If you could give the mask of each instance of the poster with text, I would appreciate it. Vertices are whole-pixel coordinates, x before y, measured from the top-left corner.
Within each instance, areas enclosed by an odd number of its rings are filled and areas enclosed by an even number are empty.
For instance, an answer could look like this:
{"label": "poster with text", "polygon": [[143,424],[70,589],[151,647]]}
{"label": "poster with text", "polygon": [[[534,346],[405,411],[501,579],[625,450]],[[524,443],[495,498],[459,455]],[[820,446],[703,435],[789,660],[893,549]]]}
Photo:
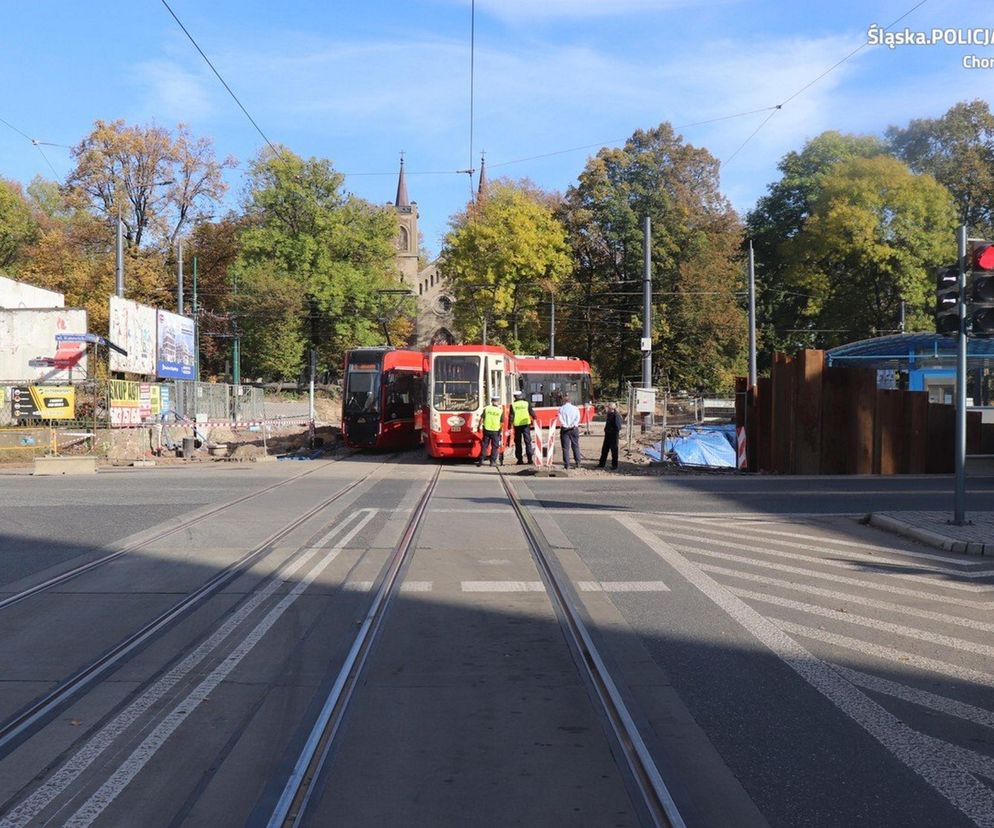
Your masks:
{"label": "poster with text", "polygon": [[173,313],[159,310],[158,315],[157,333],[158,349],[156,372],[159,377],[186,380],[195,379],[194,352],[194,321]]}
{"label": "poster with text", "polygon": [[154,308],[115,296],[110,296],[109,340],[128,352],[126,356],[110,349],[110,370],[115,371],[152,375],[156,371],[155,352],[156,312]]}

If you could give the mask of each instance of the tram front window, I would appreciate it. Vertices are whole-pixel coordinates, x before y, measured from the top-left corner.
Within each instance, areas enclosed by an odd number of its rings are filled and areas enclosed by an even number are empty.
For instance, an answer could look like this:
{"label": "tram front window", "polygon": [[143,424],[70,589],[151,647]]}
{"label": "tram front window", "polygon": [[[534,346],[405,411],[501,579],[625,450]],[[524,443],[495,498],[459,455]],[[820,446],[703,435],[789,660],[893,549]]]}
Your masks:
{"label": "tram front window", "polygon": [[350,370],[347,375],[347,384],[345,408],[346,414],[358,414],[375,412],[378,408],[379,386],[379,373],[375,371],[356,371]]}
{"label": "tram front window", "polygon": [[433,409],[440,411],[465,411],[474,410],[479,407],[480,367],[480,358],[476,356],[437,356],[434,361],[433,372]]}

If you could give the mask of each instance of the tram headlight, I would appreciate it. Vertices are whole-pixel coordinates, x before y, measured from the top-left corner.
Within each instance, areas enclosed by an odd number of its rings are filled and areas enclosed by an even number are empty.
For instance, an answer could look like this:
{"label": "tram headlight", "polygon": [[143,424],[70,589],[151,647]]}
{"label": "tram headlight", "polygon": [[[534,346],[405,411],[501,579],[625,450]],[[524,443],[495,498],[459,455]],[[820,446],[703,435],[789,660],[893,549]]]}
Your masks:
{"label": "tram headlight", "polygon": [[433,410],[431,413],[430,429],[434,432],[441,432],[441,417],[439,412]]}

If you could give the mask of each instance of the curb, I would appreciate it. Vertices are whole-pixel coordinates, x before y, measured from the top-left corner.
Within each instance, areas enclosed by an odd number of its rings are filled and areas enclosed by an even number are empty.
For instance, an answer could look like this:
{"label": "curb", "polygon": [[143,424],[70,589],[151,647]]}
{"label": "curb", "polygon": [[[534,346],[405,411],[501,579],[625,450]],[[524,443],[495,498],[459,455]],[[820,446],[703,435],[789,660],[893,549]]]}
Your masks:
{"label": "curb", "polygon": [[870,513],[868,523],[876,528],[906,537],[945,551],[970,555],[987,556],[994,555],[994,543],[988,543],[957,541],[939,533],[926,529],[913,526],[899,519],[884,514]]}

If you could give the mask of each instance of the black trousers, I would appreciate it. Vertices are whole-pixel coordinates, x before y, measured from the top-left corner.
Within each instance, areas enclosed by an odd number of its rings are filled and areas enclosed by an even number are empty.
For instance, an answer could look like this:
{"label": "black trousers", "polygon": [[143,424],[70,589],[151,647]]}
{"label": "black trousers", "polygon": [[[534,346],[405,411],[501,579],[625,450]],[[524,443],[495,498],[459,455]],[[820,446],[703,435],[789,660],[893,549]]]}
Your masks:
{"label": "black trousers", "polygon": [[609,451],[611,455],[612,468],[617,470],[618,464],[619,442],[619,436],[616,432],[615,434],[605,434],[603,440],[599,464],[600,467],[604,467]]}
{"label": "black trousers", "polygon": [[533,450],[530,424],[525,425],[514,426],[515,448],[516,459],[520,462],[523,458],[522,442],[523,442],[529,465],[533,462]]}
{"label": "black trousers", "polygon": [[488,431],[484,430],[481,448],[481,453],[478,464],[482,464],[486,458],[489,444],[490,448],[490,463],[495,464],[498,458],[501,435],[501,431]]}
{"label": "black trousers", "polygon": [[563,455],[564,466],[568,468],[570,464],[569,454],[571,449],[574,460],[574,465],[579,467],[580,463],[579,432],[578,427],[566,429],[562,429],[560,433],[560,437]]}

